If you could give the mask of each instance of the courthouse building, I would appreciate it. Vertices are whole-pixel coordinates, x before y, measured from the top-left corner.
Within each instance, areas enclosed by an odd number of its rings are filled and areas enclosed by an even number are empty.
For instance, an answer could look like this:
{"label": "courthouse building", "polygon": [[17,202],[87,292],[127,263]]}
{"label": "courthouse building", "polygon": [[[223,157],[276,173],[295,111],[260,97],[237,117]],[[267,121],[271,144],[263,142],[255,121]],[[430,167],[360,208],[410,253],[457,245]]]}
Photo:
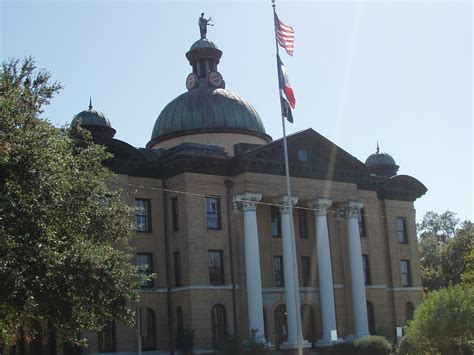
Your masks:
{"label": "courthouse building", "polygon": [[[398,167],[391,155],[377,151],[362,162],[310,128],[288,136],[288,150],[292,197],[286,200],[286,193],[283,139],[273,140],[266,132],[259,114],[249,102],[228,90],[218,67],[222,53],[213,42],[204,38],[194,43],[185,55],[193,70],[186,80],[187,91],[167,104],[157,118],[147,148],[137,148],[114,138],[115,130],[105,115],[91,106],[74,118],[92,132],[94,139],[115,155],[107,164],[118,176],[115,183],[126,192],[136,208],[136,236],[133,241],[136,259],[144,274],[156,273],[156,279],[141,281],[138,329],[128,328],[121,324],[111,324],[101,333],[87,335],[89,343],[86,353],[115,352],[121,354],[136,353],[139,346],[145,354],[167,353],[178,346],[177,340],[187,327],[194,330],[195,350],[211,350],[230,333],[246,340],[252,328],[275,347],[294,348],[301,328],[305,346],[323,346],[339,340],[373,334],[394,338],[398,327],[405,325],[422,298],[422,292],[416,234],[414,201],[428,191],[423,184],[411,176],[397,175]],[[290,230],[291,212],[295,230]],[[297,310],[299,302],[301,322]]]}

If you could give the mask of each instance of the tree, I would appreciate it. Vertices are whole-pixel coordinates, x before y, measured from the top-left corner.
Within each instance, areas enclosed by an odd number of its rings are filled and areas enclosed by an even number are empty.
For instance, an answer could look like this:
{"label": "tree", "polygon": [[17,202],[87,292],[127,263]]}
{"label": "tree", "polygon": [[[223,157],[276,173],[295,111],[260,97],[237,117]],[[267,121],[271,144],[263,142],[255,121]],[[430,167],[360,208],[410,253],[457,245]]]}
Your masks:
{"label": "tree", "polygon": [[445,289],[431,292],[417,308],[413,319],[405,329],[405,334],[401,344],[401,353],[406,354],[421,354],[430,353],[453,354],[462,354],[463,351],[474,350],[474,345],[472,341],[474,338],[474,288],[470,287],[452,286]]}
{"label": "tree", "polygon": [[469,254],[465,257],[465,269],[462,275],[462,282],[464,285],[474,287],[474,241],[471,246],[471,250]]}
{"label": "tree", "polygon": [[33,58],[26,58],[21,65],[15,60],[4,62],[0,74],[0,323],[1,336],[4,342],[12,344],[21,339],[28,341],[35,336],[34,330],[37,326],[52,329],[66,341],[80,343],[78,329],[97,330],[113,319],[129,324],[133,323],[132,301],[136,301],[136,271],[128,241],[133,235],[133,215],[120,193],[108,187],[114,176],[102,164],[110,156],[103,147],[93,144],[89,133],[77,126],[60,130],[39,117],[43,107],[62,88],[59,84],[50,82],[50,74],[43,70],[37,72]]}
{"label": "tree", "polygon": [[460,224],[458,219],[455,213],[448,211],[440,215],[431,211],[425,214],[422,222],[418,225],[419,239],[420,262],[422,281],[424,286],[432,290],[438,289],[451,285],[455,285],[461,283],[461,275],[465,268],[466,263],[465,259],[471,250],[474,239],[474,225],[469,221],[465,221]]}

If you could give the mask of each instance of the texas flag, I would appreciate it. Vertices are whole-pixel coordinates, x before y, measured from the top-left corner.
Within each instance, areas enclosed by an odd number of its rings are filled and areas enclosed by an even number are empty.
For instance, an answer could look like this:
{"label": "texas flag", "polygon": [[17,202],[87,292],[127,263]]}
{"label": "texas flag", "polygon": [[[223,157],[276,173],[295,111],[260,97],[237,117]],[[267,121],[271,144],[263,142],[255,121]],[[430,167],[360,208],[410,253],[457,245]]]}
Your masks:
{"label": "texas flag", "polygon": [[288,100],[292,108],[294,109],[296,103],[294,95],[293,90],[290,85],[288,77],[287,69],[286,68],[282,62],[278,54],[277,55],[277,64],[278,68],[279,84],[280,88],[284,93]]}

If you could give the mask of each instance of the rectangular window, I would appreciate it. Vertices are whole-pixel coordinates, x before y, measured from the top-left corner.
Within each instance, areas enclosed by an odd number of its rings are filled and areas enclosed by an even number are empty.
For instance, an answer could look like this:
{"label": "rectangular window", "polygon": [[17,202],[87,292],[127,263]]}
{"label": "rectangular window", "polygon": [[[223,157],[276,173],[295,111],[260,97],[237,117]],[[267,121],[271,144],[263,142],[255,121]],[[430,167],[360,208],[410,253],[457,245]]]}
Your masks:
{"label": "rectangular window", "polygon": [[407,233],[406,224],[406,218],[402,217],[397,217],[396,221],[397,223],[397,236],[399,243],[408,243]]}
{"label": "rectangular window", "polygon": [[173,231],[178,231],[179,229],[178,210],[178,199],[179,198],[175,197],[171,199],[172,215],[172,225]]}
{"label": "rectangular window", "polygon": [[283,257],[281,256],[274,256],[274,271],[275,287],[284,287],[284,278],[283,261]]}
{"label": "rectangular window", "polygon": [[174,264],[174,268],[175,286],[177,287],[181,286],[181,271],[180,252],[178,251],[173,253]]}
{"label": "rectangular window", "polygon": [[280,212],[278,207],[272,206],[271,209],[271,227],[272,237],[281,237],[281,217]]}
{"label": "rectangular window", "polygon": [[220,203],[220,199],[215,197],[206,197],[205,201],[206,205],[206,213],[207,229],[209,229],[216,230],[221,229],[221,220]]}
{"label": "rectangular window", "polygon": [[224,284],[224,271],[223,254],[223,250],[208,250],[208,255],[209,279],[210,284],[214,284],[217,285]]}
{"label": "rectangular window", "polygon": [[402,260],[400,261],[401,279],[401,283],[403,287],[407,287],[411,286],[410,266],[410,264],[409,260]]}
{"label": "rectangular window", "polygon": [[141,232],[151,232],[151,205],[149,199],[135,199],[135,213],[136,227],[136,231]]}
{"label": "rectangular window", "polygon": [[299,230],[300,238],[303,239],[308,239],[308,226],[307,215],[306,210],[300,209],[298,209],[298,214]]}
{"label": "rectangular window", "polygon": [[138,273],[140,281],[139,282],[141,288],[149,288],[153,287],[153,280],[147,279],[153,272],[153,255],[150,253],[138,253],[136,256],[136,263],[139,268]]}
{"label": "rectangular window", "polygon": [[311,265],[311,258],[308,256],[301,256],[301,263],[302,283],[302,287],[309,287],[310,283]]}
{"label": "rectangular window", "polygon": [[365,285],[370,285],[371,283],[370,271],[369,260],[369,256],[365,254],[363,254],[362,257],[363,264],[364,278]]}
{"label": "rectangular window", "polygon": [[362,207],[358,216],[358,221],[359,227],[360,237],[364,237],[368,236],[366,234],[365,215],[365,209],[363,208]]}

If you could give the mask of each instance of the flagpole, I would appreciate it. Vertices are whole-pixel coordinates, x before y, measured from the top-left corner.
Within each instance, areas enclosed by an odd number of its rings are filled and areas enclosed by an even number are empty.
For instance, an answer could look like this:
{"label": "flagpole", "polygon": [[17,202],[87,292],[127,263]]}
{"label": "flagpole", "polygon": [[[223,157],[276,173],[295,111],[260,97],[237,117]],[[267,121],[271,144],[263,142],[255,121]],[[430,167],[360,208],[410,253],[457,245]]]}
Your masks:
{"label": "flagpole", "polygon": [[[279,91],[280,109],[282,121],[283,136],[284,154],[286,178],[287,198],[287,202],[289,210],[291,245],[292,250],[291,251],[293,258],[293,286],[295,297],[295,310],[297,321],[298,354],[302,355],[302,329],[300,307],[300,297],[298,275],[297,269],[296,250],[294,232],[293,209],[290,202],[291,194],[291,190],[289,170],[288,152],[287,143],[285,120],[281,107],[281,85],[279,85]],[[279,51],[277,38],[275,32],[275,38],[277,61],[277,73],[279,73],[278,62]],[[275,20],[276,17],[276,7],[275,0],[272,0],[272,6]]]}

